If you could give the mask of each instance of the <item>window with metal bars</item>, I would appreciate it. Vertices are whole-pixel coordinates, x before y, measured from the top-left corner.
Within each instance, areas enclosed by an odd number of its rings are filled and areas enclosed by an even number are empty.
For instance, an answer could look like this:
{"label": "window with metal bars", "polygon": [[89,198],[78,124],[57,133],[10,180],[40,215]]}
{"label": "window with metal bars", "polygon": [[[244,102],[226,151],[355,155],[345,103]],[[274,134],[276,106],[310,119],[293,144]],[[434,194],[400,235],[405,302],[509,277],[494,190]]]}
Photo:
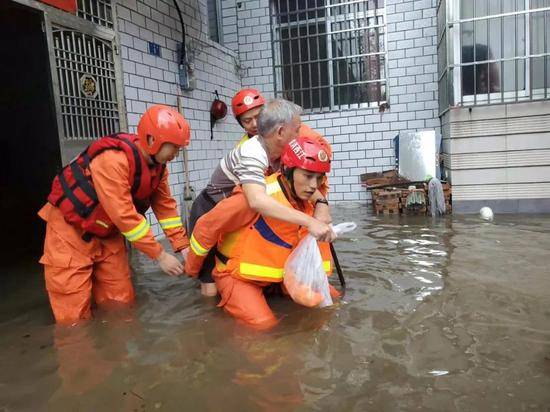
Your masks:
{"label": "window with metal bars", "polygon": [[440,105],[441,112],[451,105],[490,104],[541,99],[549,98],[550,77],[550,0],[441,0],[438,6],[439,34],[438,38]]}
{"label": "window with metal bars", "polygon": [[314,112],[329,110],[339,110],[375,106],[387,100],[385,29],[385,15],[384,0],[271,0],[270,10],[273,45],[275,91],[276,97],[283,97],[300,105],[307,111]]}
{"label": "window with metal bars", "polygon": [[102,26],[113,28],[113,21],[111,0],[77,0],[77,15],[87,20]]}

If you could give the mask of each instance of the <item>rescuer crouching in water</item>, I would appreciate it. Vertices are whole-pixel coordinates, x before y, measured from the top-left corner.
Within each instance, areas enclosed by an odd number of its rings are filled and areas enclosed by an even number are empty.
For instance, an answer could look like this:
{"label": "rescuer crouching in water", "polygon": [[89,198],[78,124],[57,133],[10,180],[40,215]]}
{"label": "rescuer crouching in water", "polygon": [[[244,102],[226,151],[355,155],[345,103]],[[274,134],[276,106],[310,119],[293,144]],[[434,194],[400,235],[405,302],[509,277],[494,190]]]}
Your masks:
{"label": "rescuer crouching in water", "polygon": [[[278,323],[264,296],[264,288],[283,281],[284,265],[288,256],[307,232],[299,225],[260,215],[249,207],[241,188],[237,187],[233,195],[219,202],[214,209],[204,215],[198,220],[190,239],[190,249],[185,268],[187,274],[195,277],[199,273],[204,260],[211,248],[217,246],[215,267],[213,277],[221,297],[220,307],[233,316],[249,325],[259,329],[268,329]],[[313,216],[315,205],[309,201],[323,183],[326,175],[330,170],[330,158],[325,147],[311,129],[305,128],[301,135],[286,145],[281,156],[281,171],[266,177],[266,188],[267,194],[283,205],[303,212]],[[332,271],[329,243],[319,243],[325,269],[328,275]],[[338,295],[337,291],[331,288],[331,294]]]}
{"label": "rescuer crouching in water", "polygon": [[91,318],[92,295],[97,304],[128,304],[134,301],[134,292],[124,239],[156,262],[165,273],[174,276],[183,274],[183,264],[174,256],[166,252],[163,247],[154,237],[144,213],[151,207],[174,250],[185,258],[189,243],[177,209],[177,203],[170,193],[166,163],[177,157],[180,149],[190,143],[190,127],[180,113],[166,106],[156,105],[149,108],[140,119],[137,135],[120,133],[104,137],[94,142],[55,177],[47,203],[38,214],[47,223],[44,252],[40,260],[44,266],[46,287],[55,319],[59,323],[69,323]]}

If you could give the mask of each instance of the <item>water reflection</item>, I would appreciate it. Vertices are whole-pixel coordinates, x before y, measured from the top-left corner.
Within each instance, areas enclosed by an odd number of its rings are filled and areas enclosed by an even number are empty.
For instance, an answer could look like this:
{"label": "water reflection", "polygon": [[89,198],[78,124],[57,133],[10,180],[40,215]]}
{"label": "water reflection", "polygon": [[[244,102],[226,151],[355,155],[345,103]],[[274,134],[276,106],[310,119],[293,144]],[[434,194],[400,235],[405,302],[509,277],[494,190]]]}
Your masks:
{"label": "water reflection", "polygon": [[492,224],[481,223],[474,217],[459,217],[434,220],[425,217],[371,216],[363,207],[339,207],[335,221],[356,220],[360,229],[335,244],[348,285],[344,298],[335,306],[318,311],[300,307],[283,298],[273,298],[269,303],[282,320],[274,330],[261,334],[240,326],[216,306],[216,300],[203,300],[191,280],[169,278],[156,272],[136,276],[137,303],[129,312],[97,311],[94,321],[70,329],[53,328],[45,300],[18,302],[16,315],[13,307],[0,307],[3,313],[15,313],[0,324],[0,410],[122,410],[298,410],[484,410],[494,408],[505,410],[543,410],[549,405],[550,365],[550,279],[547,275],[550,217],[501,216]]}

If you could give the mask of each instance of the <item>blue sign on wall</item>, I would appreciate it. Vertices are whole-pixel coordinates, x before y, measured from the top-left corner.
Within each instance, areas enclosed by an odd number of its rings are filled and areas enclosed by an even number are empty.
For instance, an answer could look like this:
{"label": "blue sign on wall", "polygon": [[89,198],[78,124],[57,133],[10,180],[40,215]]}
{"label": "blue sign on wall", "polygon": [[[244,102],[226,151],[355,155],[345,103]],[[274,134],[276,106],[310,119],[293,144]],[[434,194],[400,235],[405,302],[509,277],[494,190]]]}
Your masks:
{"label": "blue sign on wall", "polygon": [[149,53],[152,55],[160,57],[161,55],[161,47],[160,45],[153,42],[150,42],[148,43],[149,47]]}

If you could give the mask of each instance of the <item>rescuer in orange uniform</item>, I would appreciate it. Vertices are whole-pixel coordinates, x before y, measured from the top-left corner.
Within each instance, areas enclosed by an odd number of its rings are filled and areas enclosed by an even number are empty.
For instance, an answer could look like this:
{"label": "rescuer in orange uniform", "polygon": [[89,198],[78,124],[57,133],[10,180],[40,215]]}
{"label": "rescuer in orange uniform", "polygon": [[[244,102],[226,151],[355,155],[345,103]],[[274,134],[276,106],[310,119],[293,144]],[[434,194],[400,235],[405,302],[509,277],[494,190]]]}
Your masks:
{"label": "rescuer in orange uniform", "polygon": [[140,119],[136,135],[122,133],[104,137],[94,142],[55,177],[47,203],[38,214],[47,223],[44,252],[40,260],[44,266],[46,287],[55,318],[58,323],[68,323],[91,318],[91,295],[98,305],[110,302],[125,304],[133,302],[134,295],[124,238],[136,248],[157,262],[165,273],[175,276],[183,273],[183,264],[174,256],[166,252],[160,243],[156,241],[144,214],[150,206],[175,251],[185,257],[189,243],[178,212],[176,202],[170,193],[166,163],[174,159],[182,148],[190,143],[190,127],[181,114],[166,106],[156,105],[149,108]]}
{"label": "rescuer in orange uniform", "polygon": [[[204,260],[211,248],[217,245],[216,262],[213,277],[221,297],[220,304],[227,312],[248,324],[260,329],[266,329],[275,325],[277,320],[268,305],[262,290],[273,283],[282,283],[284,263],[303,235],[303,229],[299,225],[260,215],[250,208],[241,189],[237,188],[232,196],[219,202],[216,207],[198,220],[190,239],[190,249],[185,268],[187,275],[196,276],[199,272]],[[304,131],[284,148],[281,158],[282,171],[266,177],[266,193],[285,206],[313,215],[314,207],[309,200],[322,184],[326,173],[330,171],[330,158],[325,148],[309,128],[310,133]],[[321,249],[325,269],[330,273],[331,269],[330,251],[326,242]]]}
{"label": "rescuer in orange uniform", "polygon": [[252,137],[258,134],[257,122],[261,109],[265,103],[265,99],[264,98],[257,89],[249,88],[251,89],[243,89],[236,93],[232,100],[232,109],[234,116],[246,133],[242,137],[236,146],[240,145]]}

